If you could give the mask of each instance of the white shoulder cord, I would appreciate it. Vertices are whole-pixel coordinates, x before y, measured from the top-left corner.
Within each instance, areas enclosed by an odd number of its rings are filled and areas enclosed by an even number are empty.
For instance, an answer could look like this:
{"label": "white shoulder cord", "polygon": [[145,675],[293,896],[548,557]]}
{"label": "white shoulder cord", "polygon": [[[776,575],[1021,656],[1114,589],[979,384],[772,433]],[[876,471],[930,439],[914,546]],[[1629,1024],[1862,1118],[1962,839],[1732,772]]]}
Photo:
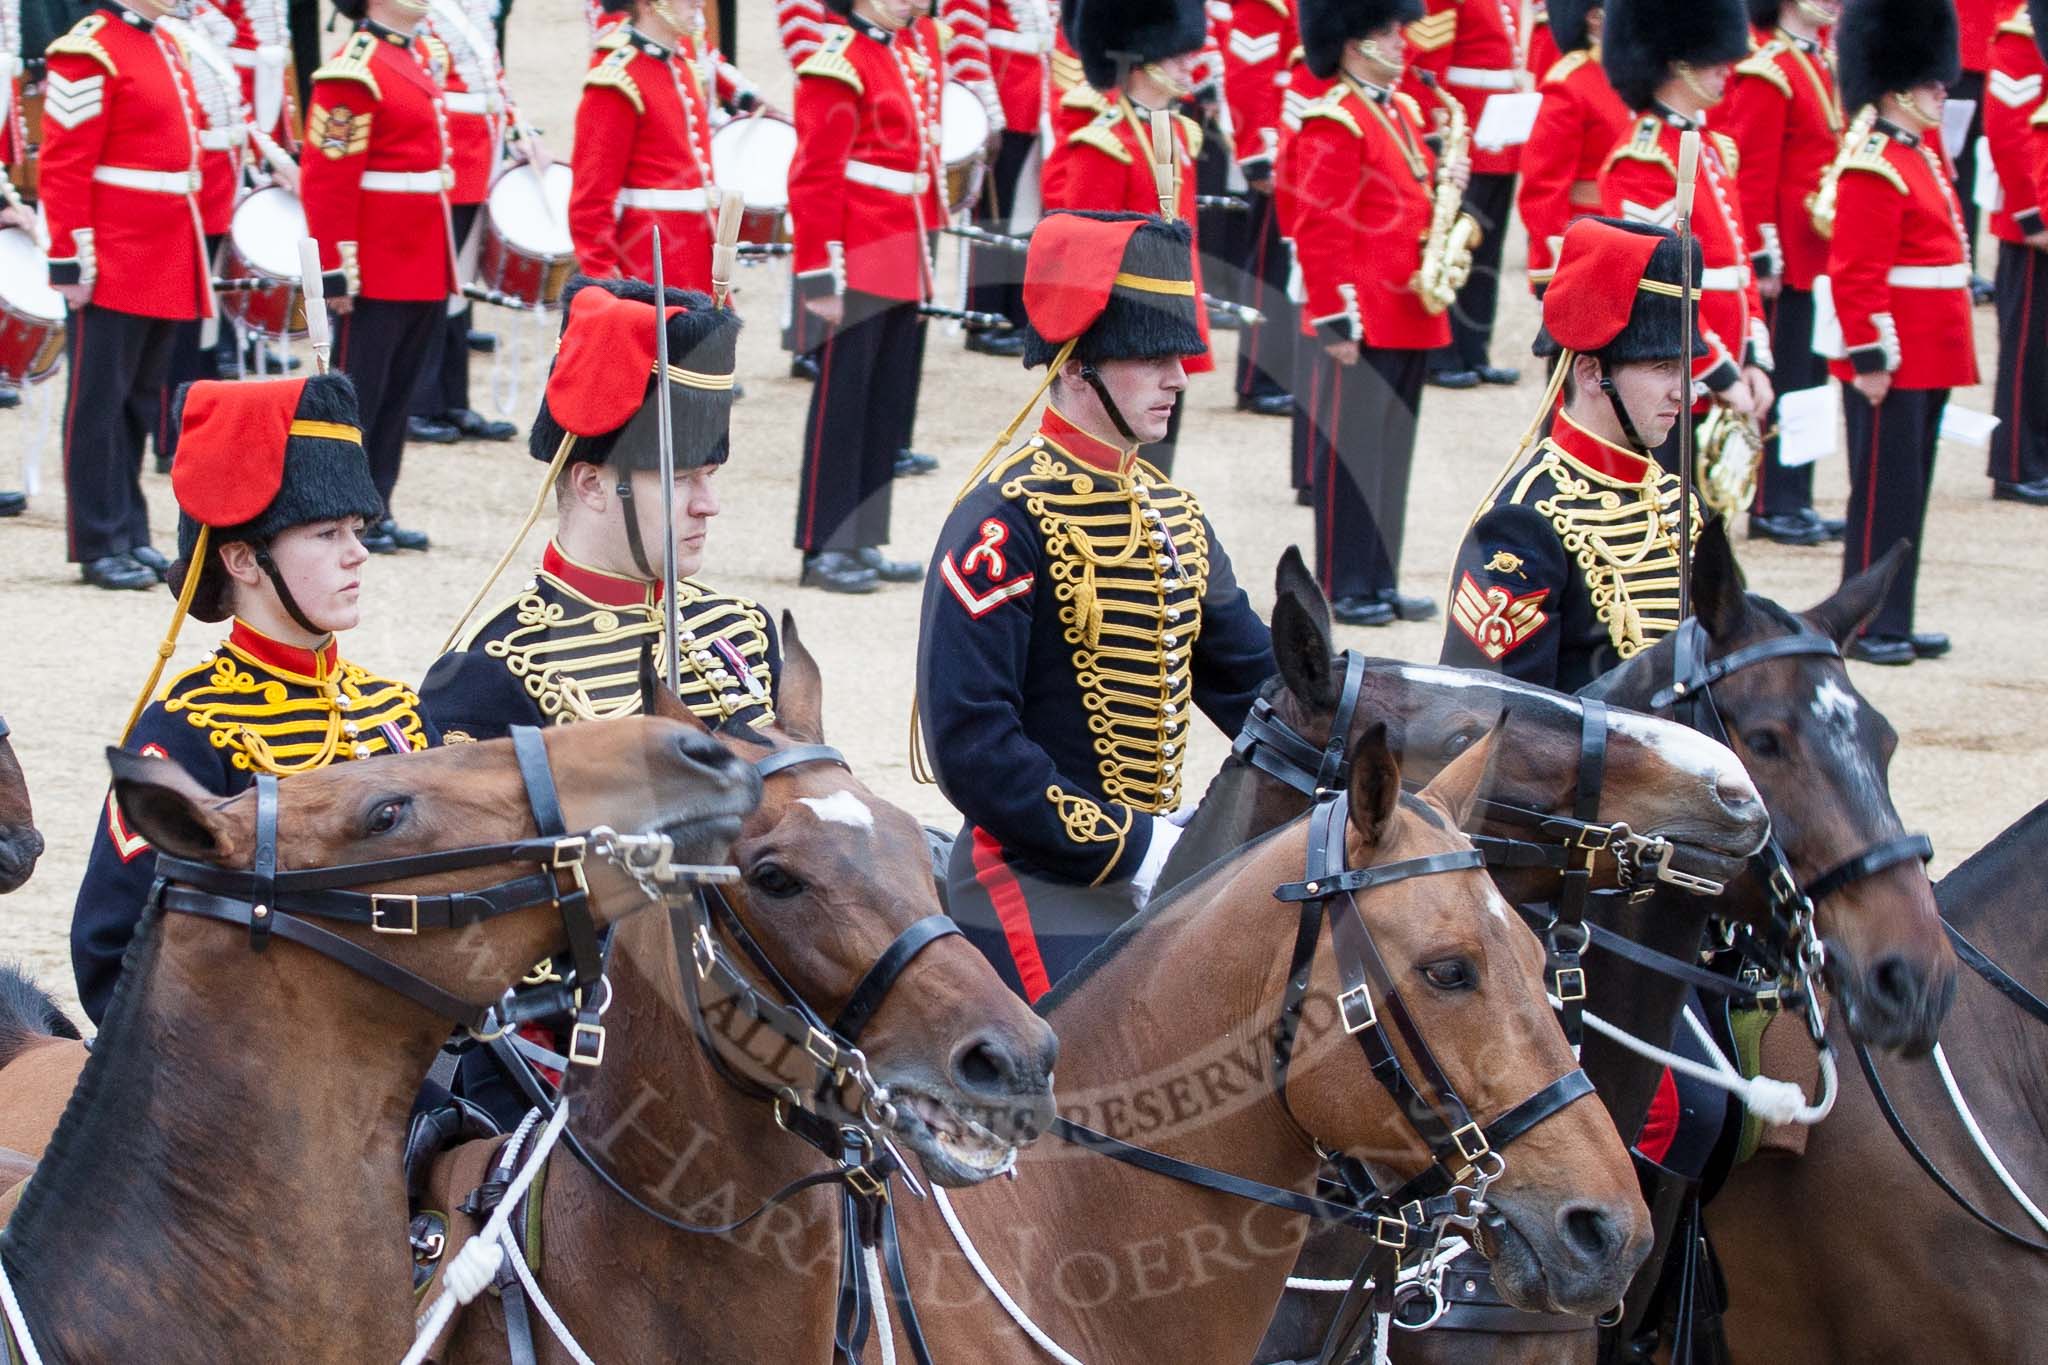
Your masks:
{"label": "white shoulder cord", "polygon": [[1942,1046],[1937,1041],[1932,1051],[1934,1061],[1950,1099],[1978,1151],[2011,1196],[2024,1210],[2038,1227],[2048,1232],[2048,1217],[2021,1189],[1990,1145],[1975,1117],[1963,1097],[1949,1065]]}
{"label": "white shoulder cord", "polygon": [[951,1206],[944,1189],[932,1184],[931,1191],[944,1220],[965,1257],[984,1285],[1017,1325],[1043,1350],[1061,1365],[1083,1365],[1080,1361],[1062,1348],[1032,1320],[1004,1289],[982,1259]]}

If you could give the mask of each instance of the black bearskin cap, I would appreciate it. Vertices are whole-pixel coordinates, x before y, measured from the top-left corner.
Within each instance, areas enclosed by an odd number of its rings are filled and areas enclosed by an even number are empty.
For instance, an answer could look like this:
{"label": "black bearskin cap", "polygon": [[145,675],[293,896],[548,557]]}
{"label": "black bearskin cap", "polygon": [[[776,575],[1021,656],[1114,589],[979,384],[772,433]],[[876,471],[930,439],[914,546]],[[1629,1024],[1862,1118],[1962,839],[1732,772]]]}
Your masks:
{"label": "black bearskin cap", "polygon": [[[1603,0],[1548,0],[1547,14],[1553,40],[1560,53],[1569,54],[1589,46],[1590,41],[1587,30],[1587,18],[1591,10],[1602,7]],[[1540,80],[1545,73],[1535,73]]]}
{"label": "black bearskin cap", "polygon": [[[715,308],[711,298],[701,293],[671,288],[666,291],[666,304],[687,310],[668,318],[669,364],[675,369],[730,379],[735,370],[740,318],[729,308]],[[675,468],[680,471],[725,462],[729,455],[729,426],[734,394],[730,385],[705,389],[676,381],[669,384]],[[650,370],[642,405],[625,423],[606,434],[577,436],[569,462],[611,463],[627,470],[659,469],[658,410],[654,403],[655,379]],[[589,288],[653,307],[657,296],[652,286],[639,280],[571,278],[562,297],[565,333],[571,323],[569,308],[578,292]],[[545,392],[529,436],[529,452],[537,461],[551,462],[568,431],[553,415]]]}
{"label": "black bearskin cap", "polygon": [[1960,72],[1959,23],[1952,0],[1851,0],[1845,6],[1835,34],[1843,108],[1852,113],[1890,93],[1904,91],[1928,81],[1950,86]]}
{"label": "black bearskin cap", "polygon": [[[841,16],[851,15],[854,0],[823,0],[824,9]],[[626,0],[629,5],[632,0]]]}
{"label": "black bearskin cap", "polygon": [[2035,43],[2042,53],[2044,60],[2048,60],[2048,0],[2028,0],[2028,11],[2032,25]]}
{"label": "black bearskin cap", "polygon": [[1331,79],[1340,68],[1344,46],[1393,22],[1408,23],[1421,18],[1424,12],[1421,0],[1301,0],[1300,29],[1306,66],[1320,79]]}
{"label": "black bearskin cap", "polygon": [[[1634,285],[1626,323],[1596,354],[1612,364],[1671,359],[1681,353],[1683,324],[1680,299],[1676,295],[1646,290]],[[1598,217],[1597,222],[1635,235],[1660,237],[1639,279],[1676,287],[1680,285],[1681,242],[1675,233],[1667,228],[1616,219]],[[1540,327],[1532,349],[1538,357],[1555,357],[1562,349],[1547,327]],[[1704,252],[1698,237],[1690,242],[1693,263],[1692,278],[1696,291],[1704,271]],[[1570,306],[1571,301],[1559,293],[1560,278],[1554,278],[1545,296],[1545,308]],[[1592,277],[1596,286],[1630,289],[1632,282],[1609,275]],[[1696,358],[1709,354],[1709,348],[1701,336],[1696,309],[1693,351]],[[1563,287],[1569,291],[1577,281],[1567,278]]]}
{"label": "black bearskin cap", "polygon": [[1207,39],[1207,16],[1202,0],[1070,0],[1071,15],[1064,24],[1090,85],[1099,90],[1116,90],[1127,71],[1145,64],[1200,50]]}
{"label": "black bearskin cap", "polygon": [[1704,66],[1741,60],[1751,49],[1751,30],[1744,0],[1613,0],[1607,5],[1602,45],[1602,65],[1616,92],[1629,108],[1640,111],[1652,105],[1657,87],[1667,79],[1674,63]]}
{"label": "black bearskin cap", "polygon": [[1775,26],[1778,22],[1783,0],[1746,0],[1751,23],[1754,28],[1767,30]]}
{"label": "black bearskin cap", "polygon": [[[1088,364],[1131,359],[1151,359],[1172,355],[1190,357],[1204,354],[1206,350],[1196,311],[1202,305],[1196,294],[1160,293],[1113,284],[1102,312],[1080,337],[1072,358]],[[1193,238],[1187,223],[1150,218],[1131,235],[1115,272],[1148,279],[1194,283]],[[1047,340],[1029,318],[1028,307],[1023,362],[1028,369],[1051,364],[1064,344]],[[1103,222],[1122,222],[1146,217],[1132,213],[1063,211],[1077,217]]]}

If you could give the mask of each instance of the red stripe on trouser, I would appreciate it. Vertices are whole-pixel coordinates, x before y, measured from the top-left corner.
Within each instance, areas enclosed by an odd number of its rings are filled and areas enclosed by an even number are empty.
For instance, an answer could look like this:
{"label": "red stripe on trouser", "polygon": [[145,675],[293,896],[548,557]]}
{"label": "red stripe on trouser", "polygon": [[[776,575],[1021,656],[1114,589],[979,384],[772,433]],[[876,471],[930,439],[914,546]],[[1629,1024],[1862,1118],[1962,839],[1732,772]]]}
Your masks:
{"label": "red stripe on trouser", "polygon": [[1663,1164],[1678,1134],[1680,1123],[1680,1107],[1674,1076],[1667,1068],[1662,1073],[1641,1130],[1633,1146],[1642,1155],[1659,1164]]}
{"label": "red stripe on trouser", "polygon": [[1868,568],[1872,560],[1872,542],[1874,534],[1875,511],[1878,498],[1878,467],[1881,450],[1881,404],[1873,403],[1869,466],[1867,472],[1865,522],[1862,539],[1861,567]]}
{"label": "red stripe on trouser", "polygon": [[804,500],[804,525],[802,531],[802,549],[816,550],[815,525],[817,505],[817,486],[823,458],[822,447],[826,438],[827,418],[830,413],[830,382],[833,369],[832,356],[841,328],[834,327],[827,335],[819,360],[819,375],[816,381],[817,429],[809,454],[809,471]]}
{"label": "red stripe on trouser", "polygon": [[67,557],[75,562],[78,558],[78,543],[75,510],[70,507],[70,486],[69,479],[75,422],[85,340],[83,332],[84,307],[68,310],[67,326],[72,329],[74,345],[71,358],[63,448],[63,464],[67,498]]}
{"label": "red stripe on trouser", "polygon": [[2035,253],[2029,250],[2025,260],[2025,278],[2022,285],[2023,303],[2018,342],[2019,349],[2014,368],[2011,404],[2012,418],[2009,445],[2011,456],[2010,474],[2013,482],[2021,479],[2023,438],[2031,424],[2026,421],[2025,378],[2027,371],[2034,283]]}
{"label": "red stripe on trouser", "polygon": [[1050,990],[1049,978],[1038,947],[1026,897],[1015,876],[1001,857],[999,846],[986,832],[976,827],[972,837],[972,859],[977,880],[995,908],[1027,1001],[1034,1003]]}
{"label": "red stripe on trouser", "polygon": [[1318,567],[1321,584],[1326,593],[1335,594],[1334,569],[1337,510],[1336,489],[1338,462],[1338,444],[1344,384],[1343,365],[1330,357],[1326,368],[1330,378],[1328,402],[1327,438],[1324,442],[1326,459],[1323,476],[1318,483],[1325,514],[1320,561]]}

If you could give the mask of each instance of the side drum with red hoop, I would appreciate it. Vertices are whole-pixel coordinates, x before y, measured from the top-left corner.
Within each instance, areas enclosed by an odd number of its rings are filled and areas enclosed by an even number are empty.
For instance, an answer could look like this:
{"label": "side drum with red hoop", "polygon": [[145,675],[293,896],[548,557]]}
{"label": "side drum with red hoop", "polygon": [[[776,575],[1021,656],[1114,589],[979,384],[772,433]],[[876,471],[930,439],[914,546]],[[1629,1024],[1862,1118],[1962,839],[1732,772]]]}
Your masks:
{"label": "side drum with red hoop", "polygon": [[303,207],[297,194],[275,184],[254,190],[237,205],[222,254],[221,283],[247,282],[254,287],[223,287],[218,297],[223,313],[246,331],[268,340],[298,339],[307,336],[297,244],[309,234]]}
{"label": "side drum with red hoop", "polygon": [[944,165],[947,185],[946,206],[951,213],[961,211],[979,199],[986,170],[991,124],[986,108],[967,86],[958,81],[948,81],[943,90],[941,122],[941,159]]}
{"label": "side drum with red hoop", "polygon": [[507,166],[493,182],[485,208],[477,282],[509,303],[537,310],[557,307],[567,282],[575,271],[576,259],[568,224],[568,205],[574,179],[569,165],[554,161],[543,172],[531,162]]}
{"label": "side drum with red hoop", "polygon": [[65,302],[48,283],[48,258],[28,232],[12,226],[0,230],[0,381],[15,387],[48,379],[62,358],[65,338]]}
{"label": "side drum with red hoop", "polygon": [[745,208],[740,240],[761,245],[787,241],[788,175],[798,146],[795,125],[773,116],[759,114],[733,120],[715,132],[712,142],[713,174],[719,188],[740,190]]}

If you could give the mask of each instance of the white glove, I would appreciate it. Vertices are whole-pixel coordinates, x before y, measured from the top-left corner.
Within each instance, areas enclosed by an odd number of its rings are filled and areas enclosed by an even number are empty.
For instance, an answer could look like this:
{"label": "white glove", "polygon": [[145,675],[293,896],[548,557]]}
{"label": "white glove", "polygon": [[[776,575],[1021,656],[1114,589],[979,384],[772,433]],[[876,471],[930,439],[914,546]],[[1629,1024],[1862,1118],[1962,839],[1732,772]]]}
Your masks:
{"label": "white glove", "polygon": [[1183,831],[1167,817],[1153,816],[1150,843],[1142,861],[1130,884],[1133,902],[1136,909],[1143,910],[1146,906],[1175,844]]}

